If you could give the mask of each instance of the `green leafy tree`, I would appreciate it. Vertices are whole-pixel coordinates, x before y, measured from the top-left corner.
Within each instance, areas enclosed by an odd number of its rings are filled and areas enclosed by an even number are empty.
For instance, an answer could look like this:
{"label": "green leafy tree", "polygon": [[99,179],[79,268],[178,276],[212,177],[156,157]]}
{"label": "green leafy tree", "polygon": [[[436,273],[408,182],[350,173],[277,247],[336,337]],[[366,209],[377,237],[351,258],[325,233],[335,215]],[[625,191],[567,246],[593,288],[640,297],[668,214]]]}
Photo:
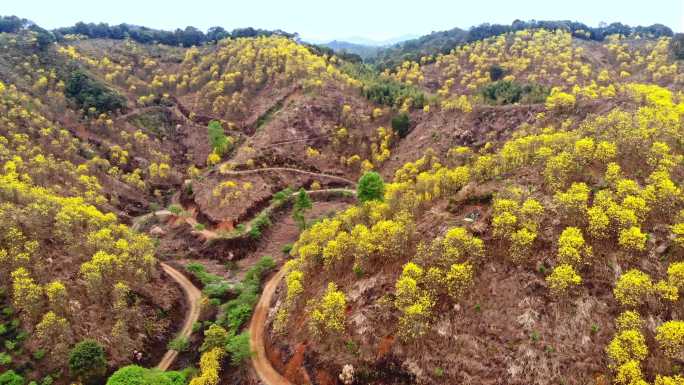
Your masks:
{"label": "green leafy tree", "polygon": [[107,364],[103,347],[97,342],[93,340],[84,340],[75,345],[69,356],[69,367],[70,373],[81,381],[87,384],[93,384],[99,382],[105,374],[107,369]]}
{"label": "green leafy tree", "polygon": [[382,201],[384,198],[384,192],[385,188],[383,178],[376,172],[366,172],[359,180],[357,190],[357,199],[361,202],[365,202],[373,200],[377,200]]}
{"label": "green leafy tree", "polygon": [[199,350],[202,352],[211,350],[215,348],[223,348],[226,344],[230,336],[226,330],[220,326],[215,324],[213,324],[205,331],[204,335],[205,337],[202,345]]}
{"label": "green leafy tree", "polygon": [[404,138],[408,134],[410,127],[410,120],[408,114],[404,113],[400,113],[400,114],[392,118],[391,124],[393,129],[399,136],[399,137]]}
{"label": "green leafy tree", "polygon": [[231,142],[229,138],[225,134],[220,122],[213,120],[208,125],[208,134],[209,138],[212,148],[216,154],[220,155],[224,154],[230,150]]}
{"label": "green leafy tree", "polygon": [[491,81],[497,81],[503,78],[505,74],[505,70],[499,65],[495,64],[491,66],[490,67],[488,71],[489,72]]}
{"label": "green leafy tree", "polygon": [[11,370],[10,370],[0,374],[0,385],[24,385],[24,378],[18,374]]}
{"label": "green leafy tree", "polygon": [[304,217],[304,213],[308,210],[312,208],[312,202],[309,196],[305,190],[301,188],[298,193],[294,204],[293,217],[295,221],[298,225],[300,229],[304,229],[306,226],[306,221]]}

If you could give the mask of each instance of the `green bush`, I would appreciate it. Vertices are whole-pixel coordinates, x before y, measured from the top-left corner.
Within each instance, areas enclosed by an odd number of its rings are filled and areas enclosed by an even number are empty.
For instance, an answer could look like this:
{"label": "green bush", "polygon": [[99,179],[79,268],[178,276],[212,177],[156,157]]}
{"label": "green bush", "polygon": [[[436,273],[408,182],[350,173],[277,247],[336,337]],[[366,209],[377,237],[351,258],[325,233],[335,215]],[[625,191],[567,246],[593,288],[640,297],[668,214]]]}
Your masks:
{"label": "green bush", "polygon": [[261,280],[266,272],[274,268],[276,264],[272,257],[268,256],[263,256],[256,264],[247,271],[243,280],[243,284],[246,283],[251,284],[260,285]]}
{"label": "green bush", "polygon": [[291,199],[293,194],[293,190],[292,189],[288,187],[274,194],[271,200],[271,204],[280,203],[282,203],[289,199]]}
{"label": "green bush", "polygon": [[234,285],[228,282],[223,282],[207,284],[202,291],[207,297],[212,298],[223,298],[227,297],[230,293],[234,292]]}
{"label": "green bush", "polygon": [[224,282],[223,278],[217,275],[210,273],[206,271],[206,267],[200,263],[192,262],[185,266],[186,270],[192,274],[195,278],[201,282],[203,286]]}
{"label": "green bush", "polygon": [[187,370],[182,372],[172,371],[163,372],[156,369],[148,369],[135,365],[130,365],[119,369],[107,381],[106,385],[184,385],[189,378],[189,374]]}
{"label": "green bush", "polygon": [[671,46],[673,53],[677,59],[684,60],[684,33],[678,33],[672,38],[671,42]]}
{"label": "green bush", "polygon": [[86,73],[81,70],[75,70],[68,79],[65,86],[65,95],[74,100],[80,107],[87,111],[94,107],[96,114],[118,110],[123,110],[126,106],[126,100],[114,91],[108,88],[104,85],[89,77]]}
{"label": "green bush", "polygon": [[69,357],[69,370],[72,376],[77,378],[86,384],[91,383],[99,383],[100,379],[105,375],[107,368],[107,364],[103,347],[97,342],[93,340],[84,340],[75,345],[71,351]]}
{"label": "green bush", "polygon": [[360,202],[364,202],[372,200],[377,200],[382,201],[384,198],[384,182],[381,176],[376,172],[366,172],[359,180],[357,190],[357,198]]}
{"label": "green bush", "polygon": [[179,336],[172,340],[168,343],[167,348],[170,350],[174,350],[178,352],[182,352],[186,351],[189,347],[189,341],[187,337]]}
{"label": "green bush", "polygon": [[362,85],[362,92],[363,96],[375,103],[393,107],[397,106],[407,99],[411,99],[411,107],[416,108],[422,108],[427,102],[425,94],[416,87],[386,77],[382,77],[377,69],[367,65],[346,63],[341,69],[349,75],[361,81]]}
{"label": "green bush", "polygon": [[0,374],[0,385],[24,385],[24,378],[12,370],[10,370]]}
{"label": "green bush", "polygon": [[195,322],[192,327],[192,333],[196,333],[200,331],[202,329],[203,325],[201,322]]}
{"label": "green bush", "polygon": [[490,78],[493,81],[497,81],[503,78],[505,74],[505,73],[504,69],[500,66],[496,64],[495,64],[491,66],[490,66],[489,70]]}
{"label": "green bush", "polygon": [[9,366],[12,362],[12,357],[8,354],[4,352],[0,353],[0,366],[4,366],[5,367]]}
{"label": "green bush", "polygon": [[38,349],[33,353],[33,357],[34,359],[39,361],[43,359],[45,357],[46,353],[47,352],[43,349]]}
{"label": "green bush", "polygon": [[249,359],[253,354],[251,350],[250,343],[250,336],[248,332],[244,332],[234,336],[229,339],[226,345],[226,350],[230,353],[231,357],[231,363],[236,366],[237,366]]}
{"label": "green bush", "polygon": [[180,215],[183,210],[181,206],[175,204],[168,206],[168,211],[169,211],[175,215]]}
{"label": "green bush", "polygon": [[249,236],[253,239],[257,240],[261,238],[264,230],[271,225],[271,221],[267,214],[262,212],[253,220],[251,228],[249,232]]}
{"label": "green bush", "polygon": [[240,285],[238,297],[228,302],[224,306],[224,313],[223,318],[218,322],[232,335],[236,334],[239,329],[252,315],[253,308],[257,303],[261,286],[261,280],[266,272],[276,266],[274,260],[270,257],[264,256],[253,267],[249,269]]}
{"label": "green bush", "polygon": [[394,131],[398,134],[400,138],[404,138],[408,134],[410,127],[410,119],[407,113],[400,113],[392,118],[391,125]]}
{"label": "green bush", "polygon": [[17,342],[17,343],[24,342],[28,337],[28,332],[24,330],[20,331],[19,331],[16,336],[15,339]]}
{"label": "green bush", "polygon": [[544,103],[550,92],[549,88],[536,84],[520,84],[516,82],[500,80],[489,84],[480,90],[480,94],[485,102],[494,105],[502,105],[520,103],[526,104],[535,103]]}

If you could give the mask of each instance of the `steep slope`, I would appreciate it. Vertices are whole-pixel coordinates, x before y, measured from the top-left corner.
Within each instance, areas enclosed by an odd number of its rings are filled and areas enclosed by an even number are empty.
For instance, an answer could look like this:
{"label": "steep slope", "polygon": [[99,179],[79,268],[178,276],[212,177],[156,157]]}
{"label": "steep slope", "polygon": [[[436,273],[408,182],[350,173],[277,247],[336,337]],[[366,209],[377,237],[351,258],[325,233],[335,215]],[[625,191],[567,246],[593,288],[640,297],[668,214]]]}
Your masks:
{"label": "steep slope", "polygon": [[[249,337],[244,333],[261,287],[261,275],[273,268],[273,260],[256,254],[289,252],[292,257],[280,273],[285,279],[271,281],[253,321],[268,328],[250,339],[264,348],[256,362],[267,368],[266,356],[291,383],[317,384],[346,383],[510,383],[667,383],[681,375],[682,263],[682,129],[684,72],[671,53],[670,38],[651,38],[647,29],[632,36],[595,37],[576,28],[525,29],[518,25],[493,34],[491,28],[429,37],[432,45],[460,43],[453,51],[433,50],[380,73],[284,36],[237,37],[182,47],[67,35],[55,44],[41,38],[41,31],[24,28],[0,36],[0,215],[1,339],[0,370],[15,369],[33,381],[66,368],[69,348],[82,339],[93,338],[105,349],[104,371],[131,363],[133,350],[144,351],[145,363],[158,361],[177,326],[191,349],[170,355],[178,367],[200,360],[194,384],[255,381],[241,365],[249,358]],[[297,216],[313,203],[309,199],[353,201],[362,201],[330,218],[298,223],[305,229],[294,246],[269,243],[268,227],[292,206]],[[182,294],[156,261],[200,257],[218,273],[187,269],[203,287],[202,299],[195,290],[187,303],[193,317],[181,322]],[[374,200],[357,178],[375,169],[389,182]],[[59,384],[79,379],[63,370],[54,380]],[[287,243],[297,230],[289,218]],[[341,205],[317,205],[318,214]],[[612,26],[618,31],[636,32],[625,26]],[[132,229],[124,224],[140,214]],[[189,28],[176,38],[194,35]]]}
{"label": "steep slope", "polygon": [[[454,133],[431,126],[430,118],[450,116],[480,141],[473,143],[457,135],[445,146],[437,140],[436,150],[396,170],[392,183],[385,185],[384,200],[362,203],[306,230],[294,246],[280,296],[271,312],[271,357],[283,357],[284,375],[292,382],[313,383],[324,367],[334,379],[349,364],[355,383],[501,383],[529,384],[679,381],[682,343],[681,260],[682,180],[680,140],[684,110],[681,89],[682,71],[668,56],[668,39],[644,42],[610,39],[602,46],[587,45],[559,32],[523,32],[471,45],[436,61],[435,77],[464,76],[467,80],[443,87],[441,111],[430,109],[398,149],[413,147],[419,131],[450,135]],[[547,72],[546,85],[556,87],[543,105],[484,107],[468,90],[473,66],[482,69],[497,62],[516,78]],[[541,62],[517,68],[510,61],[527,58],[497,50],[527,39],[546,41],[539,49]],[[530,118],[504,121],[504,134],[491,137],[480,115],[502,116],[517,108]],[[450,93],[461,84],[463,108],[449,109]],[[586,77],[566,82],[585,65],[591,67]],[[633,72],[615,78],[616,68]],[[465,63],[446,64],[465,54]],[[611,76],[600,80],[605,69]]]}
{"label": "steep slope", "polygon": [[[154,341],[155,336],[167,334],[177,290],[158,277],[154,247],[150,238],[132,231],[110,211],[120,212],[109,198],[116,191],[135,199],[136,195],[101,170],[103,159],[93,155],[91,147],[74,136],[57,121],[50,118],[52,110],[40,99],[18,90],[14,84],[0,83],[0,135],[2,170],[2,237],[0,243],[0,257],[2,272],[5,346],[15,356],[9,362],[3,361],[3,366],[37,368],[30,378],[39,378],[65,366],[69,347],[87,336],[101,341],[114,364],[128,359],[129,349]],[[40,363],[30,355],[43,358]],[[159,316],[165,311],[169,316]]]}

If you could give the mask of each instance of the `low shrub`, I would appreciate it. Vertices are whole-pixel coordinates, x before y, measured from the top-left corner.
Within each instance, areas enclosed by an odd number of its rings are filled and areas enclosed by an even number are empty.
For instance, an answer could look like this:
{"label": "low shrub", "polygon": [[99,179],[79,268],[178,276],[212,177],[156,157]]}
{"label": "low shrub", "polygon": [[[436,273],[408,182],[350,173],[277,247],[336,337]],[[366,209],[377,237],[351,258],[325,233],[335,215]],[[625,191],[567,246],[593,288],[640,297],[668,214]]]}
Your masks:
{"label": "low shrub", "polygon": [[253,220],[251,228],[249,232],[249,236],[253,239],[257,240],[261,238],[264,230],[271,225],[270,219],[267,213],[262,212]]}
{"label": "low shrub", "polygon": [[393,129],[398,135],[400,138],[404,138],[408,134],[410,127],[410,119],[407,113],[400,113],[392,118],[391,125]]}
{"label": "low shrub", "polygon": [[206,267],[200,263],[193,262],[186,265],[185,269],[189,272],[198,280],[199,280],[204,287],[211,284],[216,284],[224,282],[223,278],[217,275],[210,273],[206,271]]}
{"label": "low shrub", "polygon": [[75,345],[71,351],[69,357],[69,370],[71,374],[82,382],[87,384],[94,383],[99,383],[105,374],[107,369],[107,365],[104,348],[97,342],[93,340],[84,340]]}
{"label": "low shrub", "polygon": [[173,204],[168,207],[168,211],[169,211],[175,215],[180,215],[182,212],[183,211],[182,207],[176,204]]}
{"label": "low shrub", "polygon": [[212,283],[208,284],[204,287],[202,291],[207,297],[212,298],[225,298],[231,294],[233,294],[235,291],[234,285],[228,282],[222,281],[224,282]]}
{"label": "low shrub", "polygon": [[189,347],[189,341],[187,337],[179,336],[172,340],[168,343],[167,348],[170,350],[174,350],[178,352],[182,352],[186,351]]}
{"label": "low shrub", "polygon": [[0,366],[4,366],[5,367],[9,366],[12,362],[12,357],[8,354],[4,352],[0,353]]}
{"label": "low shrub", "polygon": [[91,78],[82,70],[75,70],[66,82],[64,91],[66,95],[77,103],[79,107],[87,111],[90,115],[95,115],[100,113],[121,110],[126,107],[126,100],[113,90],[109,89],[103,84]]}
{"label": "low shrub", "polygon": [[521,84],[516,82],[503,80],[493,82],[482,88],[479,92],[485,103],[496,105],[502,105],[520,103],[524,104],[539,103],[543,103],[551,92],[548,88],[538,84]]}
{"label": "low shrub", "polygon": [[237,335],[232,336],[228,341],[226,345],[226,350],[230,353],[231,357],[231,363],[236,366],[237,366],[246,361],[251,357],[253,353],[250,346],[250,336],[248,332],[244,332]]}
{"label": "low shrub", "polygon": [[239,295],[234,299],[227,302],[224,306],[224,314],[221,320],[219,320],[219,324],[225,328],[231,335],[235,335],[241,326],[251,317],[253,309],[258,300],[259,294],[261,287],[261,280],[266,272],[276,266],[274,261],[271,257],[265,256],[251,268],[247,272],[244,279],[239,286]]}
{"label": "low shrub", "polygon": [[12,370],[10,370],[0,374],[0,385],[24,385],[24,378],[20,375],[16,373]]}
{"label": "low shrub", "polygon": [[495,82],[503,78],[505,74],[505,70],[500,66],[496,64],[495,64],[491,66],[490,67],[488,71],[490,75],[490,79]]}
{"label": "low shrub", "polygon": [[176,371],[169,371],[165,372],[154,369],[148,369],[135,365],[131,365],[120,368],[112,375],[105,385],[185,385],[191,373],[186,370],[180,372]]}
{"label": "low shrub", "polygon": [[292,198],[293,193],[292,189],[288,187],[274,194],[271,200],[271,204],[284,202]]}

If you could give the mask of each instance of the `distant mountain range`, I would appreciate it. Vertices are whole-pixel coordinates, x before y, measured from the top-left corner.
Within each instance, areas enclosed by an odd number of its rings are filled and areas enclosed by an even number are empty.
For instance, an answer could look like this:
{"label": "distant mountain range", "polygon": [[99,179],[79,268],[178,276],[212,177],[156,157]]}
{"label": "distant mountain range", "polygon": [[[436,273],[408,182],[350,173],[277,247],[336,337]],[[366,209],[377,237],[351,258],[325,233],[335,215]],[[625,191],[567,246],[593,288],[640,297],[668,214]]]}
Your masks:
{"label": "distant mountain range", "polygon": [[352,36],[344,38],[340,38],[331,40],[311,39],[305,39],[307,42],[320,45],[329,46],[336,44],[340,44],[356,46],[383,47],[390,46],[403,41],[414,39],[420,36],[415,34],[408,34],[383,40],[376,40],[358,36]]}
{"label": "distant mountain range", "polygon": [[365,60],[374,57],[384,48],[390,47],[399,43],[417,38],[419,35],[404,35],[384,40],[375,40],[362,37],[356,36],[329,41],[310,39],[305,39],[307,42],[327,47],[339,52],[345,52],[358,55]]}

